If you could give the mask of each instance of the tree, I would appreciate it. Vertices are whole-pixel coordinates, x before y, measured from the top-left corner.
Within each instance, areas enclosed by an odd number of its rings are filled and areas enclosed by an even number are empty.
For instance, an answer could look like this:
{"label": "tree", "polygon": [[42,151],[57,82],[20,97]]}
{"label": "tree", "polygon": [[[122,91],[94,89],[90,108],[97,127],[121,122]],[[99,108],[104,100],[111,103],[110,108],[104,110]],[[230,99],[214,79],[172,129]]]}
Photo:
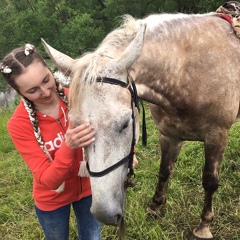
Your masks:
{"label": "tree", "polygon": [[[44,38],[49,44],[63,52],[73,57],[77,57],[87,51],[93,50],[109,32],[118,26],[122,15],[129,14],[136,18],[142,18],[153,13],[161,13],[165,12],[172,13],[180,12],[189,13],[201,13],[215,11],[222,3],[222,1],[204,0],[195,1],[189,0],[96,0],[17,0],[0,0],[0,27],[0,55],[1,59],[15,47],[22,46],[26,43],[32,43],[36,47],[47,57],[39,38]],[[0,85],[3,82],[0,76]]]}

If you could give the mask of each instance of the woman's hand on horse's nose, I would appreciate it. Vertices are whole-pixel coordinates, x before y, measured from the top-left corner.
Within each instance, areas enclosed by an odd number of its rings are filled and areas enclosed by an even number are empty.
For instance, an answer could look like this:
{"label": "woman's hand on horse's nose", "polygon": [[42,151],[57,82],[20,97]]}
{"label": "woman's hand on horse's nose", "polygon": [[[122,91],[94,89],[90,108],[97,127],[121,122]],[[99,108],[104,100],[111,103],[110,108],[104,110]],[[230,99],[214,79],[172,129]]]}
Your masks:
{"label": "woman's hand on horse's nose", "polygon": [[85,147],[91,144],[95,139],[95,130],[92,125],[91,125],[88,123],[84,123],[76,127],[74,125],[74,121],[70,119],[69,122],[69,127],[66,133],[66,137],[65,142],[69,147],[73,149],[77,149],[83,147]]}

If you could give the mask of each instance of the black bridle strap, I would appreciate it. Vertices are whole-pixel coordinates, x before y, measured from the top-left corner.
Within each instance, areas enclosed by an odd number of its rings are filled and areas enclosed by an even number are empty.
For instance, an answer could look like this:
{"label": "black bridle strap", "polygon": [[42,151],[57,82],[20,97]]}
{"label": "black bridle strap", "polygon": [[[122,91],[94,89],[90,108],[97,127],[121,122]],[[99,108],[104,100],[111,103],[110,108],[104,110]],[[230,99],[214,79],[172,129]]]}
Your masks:
{"label": "black bridle strap", "polygon": [[[142,108],[142,144],[143,146],[147,146],[147,133],[146,126],[145,111],[143,101],[139,98],[138,97],[138,102],[141,104]],[[139,107],[139,111],[140,113],[140,109]]]}
{"label": "black bridle strap", "polygon": [[[139,108],[138,102],[140,99],[138,98],[136,86],[135,85],[133,80],[130,86],[126,83],[116,79],[104,77],[105,78],[97,78],[96,81],[97,82],[107,83],[120,86],[124,88],[128,88],[131,94],[131,106],[132,110],[133,130],[133,136],[132,140],[130,153],[128,155],[118,162],[104,170],[99,172],[93,172],[90,170],[88,162],[87,162],[86,166],[90,176],[93,177],[101,177],[109,173],[125,163],[126,162],[128,162],[128,166],[129,170],[128,177],[129,179],[133,174],[134,176],[133,166],[133,162],[134,148],[136,143],[135,134],[135,123],[134,108],[133,103],[135,103],[135,107]],[[144,118],[143,130],[144,132],[142,136],[144,137],[144,141],[143,141],[146,145],[146,140],[147,136],[146,134],[145,113],[144,108],[142,103]]]}
{"label": "black bridle strap", "polygon": [[[130,87],[128,88],[132,95],[134,103],[140,113],[140,109],[139,104],[140,103],[142,107],[142,144],[143,146],[147,146],[147,133],[146,126],[145,111],[143,101],[138,96],[136,86],[134,82],[133,80],[130,86],[132,86],[132,88]],[[105,77],[103,78],[97,78],[96,82],[102,82],[111,84],[118,85],[122,87],[127,88],[128,86],[128,84],[119,80],[112,78]]]}
{"label": "black bridle strap", "polygon": [[119,80],[112,78],[105,77],[103,78],[98,78],[97,77],[96,82],[100,82],[107,83],[120,86],[124,88],[127,88],[128,84]]}
{"label": "black bridle strap", "polygon": [[100,172],[93,172],[90,170],[88,162],[87,161],[86,166],[90,176],[93,177],[101,177],[116,169],[122,165],[126,162],[133,157],[133,153],[131,151],[130,154],[124,158],[120,161],[104,170]]}

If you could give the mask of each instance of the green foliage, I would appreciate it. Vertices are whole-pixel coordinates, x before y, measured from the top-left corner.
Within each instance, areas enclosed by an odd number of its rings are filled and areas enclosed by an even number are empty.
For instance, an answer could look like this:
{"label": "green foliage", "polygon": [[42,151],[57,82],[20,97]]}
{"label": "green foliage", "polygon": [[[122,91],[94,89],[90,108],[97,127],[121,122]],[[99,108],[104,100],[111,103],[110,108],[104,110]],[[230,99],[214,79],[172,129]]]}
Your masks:
{"label": "green foliage", "polygon": [[65,0],[54,1],[46,0],[33,0],[29,1],[21,0],[16,1],[10,0],[0,0],[1,7],[0,12],[1,17],[0,20],[0,58],[2,58],[15,47],[20,46],[28,42],[43,50],[40,41],[41,36],[57,48],[73,56],[77,56],[96,47],[107,33],[117,26],[118,22],[118,17],[124,14],[130,14],[137,18],[141,18],[152,13],[169,12],[182,12],[193,13],[214,11],[223,3],[219,1],[211,1],[207,0],[195,1],[187,0],[189,1],[173,0],[169,1],[161,0],[147,1],[149,0],[133,0],[130,5],[128,0],[103,0],[79,1],[73,0],[69,1]]}
{"label": "green foliage", "polygon": [[[0,0],[0,17],[0,57],[1,59],[14,48],[21,46],[27,43],[32,43],[41,51],[46,58],[48,58],[41,43],[40,38],[44,38],[47,42],[57,49],[75,58],[88,51],[90,51],[97,47],[102,40],[108,33],[119,25],[120,21],[120,16],[124,14],[129,14],[136,18],[141,18],[153,13],[158,13],[167,12],[174,13],[178,12],[193,13],[200,13],[214,11],[223,3],[220,1],[211,1],[207,0],[195,1],[188,0],[184,1],[180,0],[155,0],[151,1],[147,0],[132,0],[130,5],[128,0],[91,0],[87,1],[65,0],[52,1],[48,0],[30,0],[32,1],[20,0],[16,1],[12,0]],[[4,91],[7,86],[1,75],[0,78],[0,91]]]}
{"label": "green foliage", "polygon": [[4,92],[7,88],[7,84],[5,80],[3,78],[1,74],[0,76],[0,92]]}
{"label": "green foliage", "polygon": [[[195,1],[188,0],[184,1],[180,0],[155,0],[151,1],[147,0],[132,0],[130,5],[128,0],[86,0],[82,1],[70,0],[60,0],[56,1],[46,0],[30,0],[32,1],[20,0],[16,1],[12,0],[0,0],[0,27],[0,57],[1,59],[14,48],[21,46],[27,43],[32,43],[41,51],[46,58],[48,58],[41,43],[40,38],[44,38],[47,42],[57,49],[75,58],[80,55],[97,47],[102,40],[108,33],[119,25],[120,21],[120,16],[124,14],[129,14],[136,18],[141,18],[153,13],[171,12],[200,13],[214,11],[223,3],[220,1],[211,1],[207,0]],[[7,85],[1,75],[0,78],[0,91],[4,91]]]}
{"label": "green foliage", "polygon": [[1,119],[0,124],[0,153],[8,153],[14,150],[14,147],[11,141],[7,131],[7,121],[10,115],[11,115],[11,111],[9,109],[5,108],[2,108],[0,114]]}

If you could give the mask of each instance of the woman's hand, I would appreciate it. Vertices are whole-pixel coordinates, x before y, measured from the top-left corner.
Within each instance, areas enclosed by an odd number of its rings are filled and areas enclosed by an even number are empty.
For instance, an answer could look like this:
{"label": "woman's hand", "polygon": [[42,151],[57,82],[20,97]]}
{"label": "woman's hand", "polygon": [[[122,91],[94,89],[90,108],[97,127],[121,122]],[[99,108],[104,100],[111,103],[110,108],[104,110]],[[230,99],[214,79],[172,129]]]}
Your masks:
{"label": "woman's hand", "polygon": [[69,147],[73,149],[77,149],[83,147],[85,147],[89,145],[95,140],[94,135],[95,137],[95,132],[94,128],[90,124],[86,123],[80,125],[76,127],[74,127],[74,121],[71,119],[69,119],[69,125],[68,129],[66,133],[66,137],[65,142]]}

